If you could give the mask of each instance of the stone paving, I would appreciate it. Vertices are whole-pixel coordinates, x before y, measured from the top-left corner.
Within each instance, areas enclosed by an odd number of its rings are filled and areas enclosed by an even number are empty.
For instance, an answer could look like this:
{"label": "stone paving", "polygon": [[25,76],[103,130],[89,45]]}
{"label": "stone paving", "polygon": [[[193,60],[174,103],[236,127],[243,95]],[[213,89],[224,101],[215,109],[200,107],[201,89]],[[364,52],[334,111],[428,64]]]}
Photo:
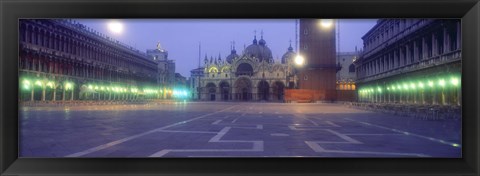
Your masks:
{"label": "stone paving", "polygon": [[339,104],[294,104],[272,103],[198,102],[179,102],[167,104],[78,106],[70,107],[24,107],[19,110],[20,130],[19,143],[20,157],[396,157],[433,157],[450,158],[461,157],[461,120],[429,121],[350,108]]}

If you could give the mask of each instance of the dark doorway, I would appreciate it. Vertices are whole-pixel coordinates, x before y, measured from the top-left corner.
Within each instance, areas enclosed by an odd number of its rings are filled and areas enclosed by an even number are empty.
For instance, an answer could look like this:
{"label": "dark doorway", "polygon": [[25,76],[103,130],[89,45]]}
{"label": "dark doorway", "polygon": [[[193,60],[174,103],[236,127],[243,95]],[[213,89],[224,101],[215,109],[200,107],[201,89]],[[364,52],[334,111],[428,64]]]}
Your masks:
{"label": "dark doorway", "polygon": [[222,82],[221,84],[220,82],[221,98],[223,101],[227,101],[229,100],[230,90],[230,85],[226,82]]}
{"label": "dark doorway", "polygon": [[215,99],[216,87],[214,83],[208,83],[206,87],[207,87],[207,94],[211,95],[209,97],[211,101],[215,101]]}
{"label": "dark doorway", "polygon": [[235,95],[236,100],[243,101],[247,101],[251,100],[251,92],[252,86],[251,82],[248,78],[242,77],[244,78],[238,78],[240,79],[236,80],[234,84],[236,96]]}
{"label": "dark doorway", "polygon": [[273,88],[273,99],[279,101],[283,101],[284,97],[284,89],[285,87],[283,83],[279,81],[276,81],[273,85],[272,90]]}
{"label": "dark doorway", "polygon": [[242,88],[242,100],[244,101],[248,101],[249,100],[248,91],[245,87],[243,90]]}
{"label": "dark doorway", "polygon": [[259,100],[263,100],[268,101],[269,99],[269,84],[265,81],[264,80],[260,82],[258,86],[258,92]]}

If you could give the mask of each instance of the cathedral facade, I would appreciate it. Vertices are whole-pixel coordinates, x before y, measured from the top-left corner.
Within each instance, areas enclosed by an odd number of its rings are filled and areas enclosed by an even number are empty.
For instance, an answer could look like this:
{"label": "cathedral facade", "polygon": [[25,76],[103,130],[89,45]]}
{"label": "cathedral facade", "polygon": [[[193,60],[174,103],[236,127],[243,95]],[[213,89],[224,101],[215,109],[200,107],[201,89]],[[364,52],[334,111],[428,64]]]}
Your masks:
{"label": "cathedral facade", "polygon": [[231,53],[223,60],[220,55],[217,57],[210,57],[210,60],[206,55],[204,61],[203,74],[197,74],[198,83],[193,87],[194,99],[205,101],[283,101],[284,97],[284,88],[293,80],[289,80],[292,73],[293,59],[295,54],[291,45],[280,61],[275,62],[272,56],[272,53],[263,37],[258,41],[255,36],[252,44],[245,48],[243,52],[239,55],[236,51],[234,46],[231,47]]}

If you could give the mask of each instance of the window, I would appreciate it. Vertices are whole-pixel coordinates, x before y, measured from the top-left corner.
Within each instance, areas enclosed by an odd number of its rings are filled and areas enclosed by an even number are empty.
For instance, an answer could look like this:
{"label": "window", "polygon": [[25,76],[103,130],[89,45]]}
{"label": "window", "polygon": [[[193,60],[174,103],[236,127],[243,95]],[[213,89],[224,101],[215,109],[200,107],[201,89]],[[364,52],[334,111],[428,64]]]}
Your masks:
{"label": "window", "polygon": [[354,64],[350,64],[349,69],[349,71],[350,73],[355,72],[355,68]]}

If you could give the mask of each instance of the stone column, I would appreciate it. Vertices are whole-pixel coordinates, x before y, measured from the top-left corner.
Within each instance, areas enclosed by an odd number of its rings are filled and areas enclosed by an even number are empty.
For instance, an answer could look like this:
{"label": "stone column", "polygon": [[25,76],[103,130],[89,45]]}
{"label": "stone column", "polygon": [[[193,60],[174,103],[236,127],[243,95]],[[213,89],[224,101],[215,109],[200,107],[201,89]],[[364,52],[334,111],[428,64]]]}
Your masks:
{"label": "stone column", "polygon": [[456,35],[457,47],[456,49],[460,49],[462,45],[461,44],[461,24],[460,22],[456,22],[456,31],[457,31]]}
{"label": "stone column", "polygon": [[444,45],[443,49],[444,47],[444,51],[443,53],[449,52],[449,48],[450,50],[449,46],[450,42],[449,41],[449,36],[447,30],[447,29],[445,26],[443,29],[444,41]]}
{"label": "stone column", "polygon": [[422,60],[427,57],[428,49],[426,42],[425,36],[421,38],[423,39],[421,40],[422,44],[421,47],[422,45],[422,52],[421,54],[422,58],[419,58]]}
{"label": "stone column", "polygon": [[65,86],[63,86],[62,90],[63,88],[62,95],[62,101],[65,101]]}
{"label": "stone column", "polygon": [[30,101],[32,101],[33,103],[34,99],[34,89],[35,85],[34,84],[30,84],[32,85],[31,93],[31,97]]}
{"label": "stone column", "polygon": [[431,43],[432,49],[432,56],[434,56],[438,55],[437,46],[438,48],[436,40],[438,40],[436,37],[435,33],[432,33],[432,41],[431,39],[432,45]]}
{"label": "stone column", "polygon": [[418,56],[419,52],[419,47],[417,43],[418,42],[414,40],[413,43],[413,50],[414,56],[413,63],[415,63],[418,59],[419,61],[419,54]]}
{"label": "stone column", "polygon": [[46,91],[46,86],[44,85],[42,85],[42,96],[41,100],[44,101],[45,101]]}
{"label": "stone column", "polygon": [[405,59],[406,63],[405,61],[404,65],[408,65],[409,64],[411,60],[410,56],[410,54],[411,56],[410,51],[411,53],[409,45],[411,44],[407,44],[405,47],[405,53],[406,57],[405,55],[406,61]]}
{"label": "stone column", "polygon": [[52,101],[56,101],[56,85],[54,82],[53,89]]}
{"label": "stone column", "polygon": [[71,93],[71,95],[70,100],[73,101],[74,99],[74,86],[72,86]]}

